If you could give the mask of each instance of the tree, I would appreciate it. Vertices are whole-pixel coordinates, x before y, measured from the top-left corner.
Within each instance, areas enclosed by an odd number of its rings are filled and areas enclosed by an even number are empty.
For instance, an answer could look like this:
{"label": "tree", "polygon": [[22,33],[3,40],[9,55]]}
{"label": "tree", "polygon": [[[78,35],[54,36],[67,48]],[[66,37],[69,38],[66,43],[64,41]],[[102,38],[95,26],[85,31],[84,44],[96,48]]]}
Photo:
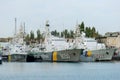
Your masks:
{"label": "tree", "polygon": [[27,36],[26,35],[25,40],[26,42],[30,40],[30,37],[28,33]]}
{"label": "tree", "polygon": [[98,30],[96,33],[96,37],[101,37],[102,35],[98,33]]}
{"label": "tree", "polygon": [[89,35],[89,31],[87,26],[85,29],[85,32],[87,38]]}
{"label": "tree", "polygon": [[30,39],[33,40],[34,40],[34,32],[32,30],[30,33]]}
{"label": "tree", "polygon": [[68,32],[67,28],[66,30],[65,28],[64,34],[65,38],[67,38]]}
{"label": "tree", "polygon": [[63,31],[62,33],[61,31],[61,37],[65,36],[64,35]]}
{"label": "tree", "polygon": [[60,34],[58,31],[56,36],[58,36],[59,38]]}
{"label": "tree", "polygon": [[91,27],[88,27],[89,36],[87,37],[92,37],[92,31]]}
{"label": "tree", "polygon": [[68,31],[67,34],[66,38],[70,38],[70,33]]}
{"label": "tree", "polygon": [[[98,37],[103,36],[99,34],[98,31],[96,31],[95,27],[85,27],[85,25],[83,21],[82,23],[78,25],[80,29],[80,32],[83,32],[81,31],[85,32],[87,38],[88,37],[92,37],[90,38],[95,37],[93,38]],[[70,31],[66,29],[60,32],[57,32],[57,30],[51,31],[51,33],[52,35],[60,37],[60,36],[66,38],[74,38],[74,32],[75,31],[71,30]],[[27,42],[30,42],[31,39],[32,42],[36,42],[34,40],[35,38],[34,33],[32,30],[29,35],[28,33],[25,38],[26,43]],[[39,29],[36,31],[37,35],[36,39],[38,40],[42,39],[43,42],[44,40],[43,35],[44,37],[44,35],[40,33],[40,30]]]}
{"label": "tree", "polygon": [[30,37],[28,33],[25,37],[26,46],[27,45],[29,45]]}
{"label": "tree", "polygon": [[37,31],[37,40],[39,41],[42,37],[39,29]]}
{"label": "tree", "polygon": [[70,32],[70,38],[74,38],[74,33],[71,29]]}
{"label": "tree", "polygon": [[57,32],[57,30],[53,31],[51,31],[51,34],[55,36],[60,36],[60,34],[61,33]]}
{"label": "tree", "polygon": [[80,29],[80,32],[85,32],[84,27],[85,29],[84,22],[83,22],[79,25]]}
{"label": "tree", "polygon": [[96,32],[95,27],[92,27],[92,37],[96,37]]}

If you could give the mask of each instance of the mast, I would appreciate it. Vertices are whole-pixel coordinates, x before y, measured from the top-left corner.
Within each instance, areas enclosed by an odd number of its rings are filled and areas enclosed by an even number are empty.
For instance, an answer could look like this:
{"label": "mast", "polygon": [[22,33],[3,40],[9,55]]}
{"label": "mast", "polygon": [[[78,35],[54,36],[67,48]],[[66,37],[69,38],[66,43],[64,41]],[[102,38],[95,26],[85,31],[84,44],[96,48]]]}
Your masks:
{"label": "mast", "polygon": [[75,36],[74,48],[77,48],[81,49],[82,48],[83,50],[84,46],[84,35],[85,34],[81,33],[80,28],[78,23],[77,22],[75,31],[75,35],[74,38]]}
{"label": "mast", "polygon": [[48,22],[48,21],[47,19],[45,26],[45,41],[44,42],[47,46],[47,48],[50,43],[51,45],[51,37],[50,39],[51,34],[49,30],[49,26],[50,26]]}
{"label": "mast", "polygon": [[46,28],[46,33],[45,37],[50,37],[50,35],[49,26],[50,26],[48,22],[49,22],[47,19],[46,23],[45,27],[46,25],[45,30]]}
{"label": "mast", "polygon": [[17,28],[17,19],[15,17],[15,34],[16,36]]}
{"label": "mast", "polygon": [[25,21],[24,23],[24,27],[23,38],[25,38]]}
{"label": "mast", "polygon": [[76,23],[75,29],[74,33],[76,33],[74,35],[75,41],[73,45],[74,45],[74,48],[78,48],[79,41],[80,35],[80,29],[78,25],[78,23]]}

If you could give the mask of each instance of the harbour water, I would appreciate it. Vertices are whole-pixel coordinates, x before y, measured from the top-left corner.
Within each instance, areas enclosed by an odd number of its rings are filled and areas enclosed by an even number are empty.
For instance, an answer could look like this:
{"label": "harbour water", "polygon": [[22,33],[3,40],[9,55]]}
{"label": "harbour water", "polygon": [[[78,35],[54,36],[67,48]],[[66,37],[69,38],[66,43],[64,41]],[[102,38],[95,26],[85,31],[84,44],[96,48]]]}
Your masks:
{"label": "harbour water", "polygon": [[11,62],[3,62],[2,66],[1,64],[0,67],[0,80],[119,80],[120,78],[120,62],[118,61],[113,61],[111,62],[90,62],[84,63],[86,62],[72,63],[65,63],[59,62],[61,63],[44,62],[39,62],[27,63]]}

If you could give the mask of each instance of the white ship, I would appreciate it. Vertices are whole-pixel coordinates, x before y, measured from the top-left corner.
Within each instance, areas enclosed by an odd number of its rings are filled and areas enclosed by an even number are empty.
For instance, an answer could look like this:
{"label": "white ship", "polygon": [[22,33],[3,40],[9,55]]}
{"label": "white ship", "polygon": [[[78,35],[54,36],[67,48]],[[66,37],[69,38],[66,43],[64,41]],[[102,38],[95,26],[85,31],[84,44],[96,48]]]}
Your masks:
{"label": "white ship", "polygon": [[21,24],[19,31],[17,32],[16,30],[12,40],[3,48],[3,55],[2,56],[4,61],[8,61],[17,62],[15,61],[25,62],[26,60],[27,53],[26,49],[27,51],[27,46],[25,44],[24,40],[25,32],[22,25]]}

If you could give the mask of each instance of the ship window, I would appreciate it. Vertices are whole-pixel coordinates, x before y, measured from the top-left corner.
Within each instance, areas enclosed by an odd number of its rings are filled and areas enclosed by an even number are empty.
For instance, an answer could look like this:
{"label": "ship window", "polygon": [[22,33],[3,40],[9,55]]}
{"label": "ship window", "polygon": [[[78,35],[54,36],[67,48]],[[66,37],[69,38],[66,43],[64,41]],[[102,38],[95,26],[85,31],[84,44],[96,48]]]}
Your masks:
{"label": "ship window", "polygon": [[107,55],[109,55],[109,52],[106,52]]}
{"label": "ship window", "polygon": [[73,53],[74,56],[77,54]]}

